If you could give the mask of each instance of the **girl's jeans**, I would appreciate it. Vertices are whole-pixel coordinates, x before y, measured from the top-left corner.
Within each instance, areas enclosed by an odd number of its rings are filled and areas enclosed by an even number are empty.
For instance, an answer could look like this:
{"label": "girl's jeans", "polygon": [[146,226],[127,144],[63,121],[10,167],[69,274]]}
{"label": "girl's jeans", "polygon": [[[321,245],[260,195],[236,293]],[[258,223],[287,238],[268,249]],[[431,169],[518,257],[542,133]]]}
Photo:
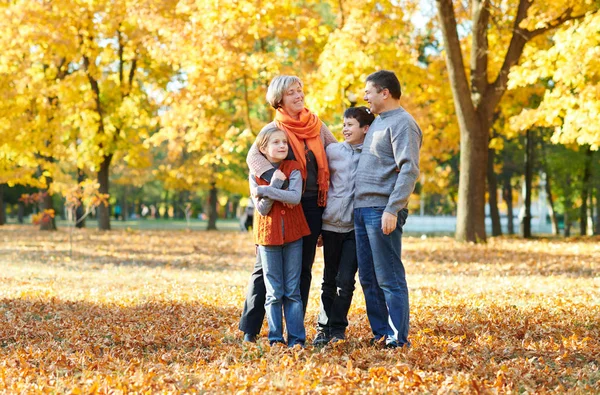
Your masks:
{"label": "girl's jeans", "polygon": [[263,268],[266,291],[265,309],[269,327],[268,339],[271,343],[278,342],[284,342],[283,331],[282,308],[285,315],[288,339],[287,344],[291,347],[297,344],[304,345],[306,336],[303,320],[303,306],[300,294],[300,277],[302,266],[302,239],[279,246],[259,246],[259,252]]}

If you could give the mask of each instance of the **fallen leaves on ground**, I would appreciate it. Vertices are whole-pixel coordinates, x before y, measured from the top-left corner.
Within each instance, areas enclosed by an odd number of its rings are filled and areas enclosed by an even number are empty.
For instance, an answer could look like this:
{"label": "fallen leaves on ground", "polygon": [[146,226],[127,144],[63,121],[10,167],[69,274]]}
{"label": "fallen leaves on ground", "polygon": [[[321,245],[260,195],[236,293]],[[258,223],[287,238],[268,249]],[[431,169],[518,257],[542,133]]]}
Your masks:
{"label": "fallen leaves on ground", "polygon": [[[76,231],[70,245],[68,231],[42,232],[26,226],[3,226],[0,231],[0,390],[7,392],[38,393],[276,393],[280,392],[329,393],[521,393],[558,392],[599,393],[600,379],[600,239],[540,240],[529,241],[507,238],[492,238],[487,245],[459,244],[448,238],[403,238],[403,255],[411,297],[410,350],[388,350],[368,344],[371,337],[362,292],[358,284],[349,319],[348,340],[322,348],[292,349],[268,346],[265,324],[258,344],[242,343],[237,326],[255,253],[250,234],[228,232],[146,231]],[[308,341],[314,337],[323,257],[318,252],[306,322]]]}

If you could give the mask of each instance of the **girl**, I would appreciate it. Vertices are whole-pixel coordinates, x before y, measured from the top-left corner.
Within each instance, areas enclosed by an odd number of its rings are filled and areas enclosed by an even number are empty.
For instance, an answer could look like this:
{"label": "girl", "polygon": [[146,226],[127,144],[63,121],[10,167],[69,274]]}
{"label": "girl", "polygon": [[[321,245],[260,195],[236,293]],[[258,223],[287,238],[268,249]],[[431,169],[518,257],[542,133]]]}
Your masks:
{"label": "girl", "polygon": [[[292,347],[297,344],[304,347],[305,337],[305,330],[303,322],[303,306],[300,294],[300,277],[302,265],[302,238],[311,233],[300,204],[302,192],[302,178],[299,165],[296,161],[286,160],[288,153],[288,141],[285,133],[272,124],[268,124],[257,136],[256,145],[260,152],[276,169],[270,183],[251,173],[249,177],[250,189],[258,215],[254,216],[253,232],[262,264],[266,291],[265,307],[269,328],[268,338],[271,345],[278,343],[285,343],[283,337],[282,306],[285,313],[288,346]],[[281,189],[286,178],[290,186],[285,190]]]}

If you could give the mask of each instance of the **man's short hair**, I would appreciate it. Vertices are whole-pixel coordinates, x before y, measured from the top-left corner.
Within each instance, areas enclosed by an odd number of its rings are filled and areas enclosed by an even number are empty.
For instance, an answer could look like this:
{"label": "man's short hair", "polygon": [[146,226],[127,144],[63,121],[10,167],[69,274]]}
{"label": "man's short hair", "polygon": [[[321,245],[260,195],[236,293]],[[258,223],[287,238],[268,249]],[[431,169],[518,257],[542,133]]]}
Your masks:
{"label": "man's short hair", "polygon": [[384,89],[388,89],[393,99],[399,100],[401,96],[401,88],[400,83],[394,72],[386,70],[380,70],[371,74],[367,77],[366,82],[371,82],[374,87],[376,88],[378,93]]}
{"label": "man's short hair", "polygon": [[350,118],[355,119],[359,122],[359,126],[362,127],[369,125],[374,121],[375,117],[373,113],[368,108],[363,106],[357,107],[351,107],[345,110],[344,114],[344,118]]}

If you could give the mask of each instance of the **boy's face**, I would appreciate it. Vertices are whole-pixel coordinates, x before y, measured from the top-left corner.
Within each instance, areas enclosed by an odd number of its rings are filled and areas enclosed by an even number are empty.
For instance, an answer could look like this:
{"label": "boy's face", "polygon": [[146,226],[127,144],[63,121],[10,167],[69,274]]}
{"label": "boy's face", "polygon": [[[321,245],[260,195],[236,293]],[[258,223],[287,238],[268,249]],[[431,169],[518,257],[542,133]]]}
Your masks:
{"label": "boy's face", "polygon": [[369,127],[368,125],[361,127],[357,119],[351,118],[344,118],[343,128],[342,132],[346,142],[352,145],[362,144],[364,140]]}

